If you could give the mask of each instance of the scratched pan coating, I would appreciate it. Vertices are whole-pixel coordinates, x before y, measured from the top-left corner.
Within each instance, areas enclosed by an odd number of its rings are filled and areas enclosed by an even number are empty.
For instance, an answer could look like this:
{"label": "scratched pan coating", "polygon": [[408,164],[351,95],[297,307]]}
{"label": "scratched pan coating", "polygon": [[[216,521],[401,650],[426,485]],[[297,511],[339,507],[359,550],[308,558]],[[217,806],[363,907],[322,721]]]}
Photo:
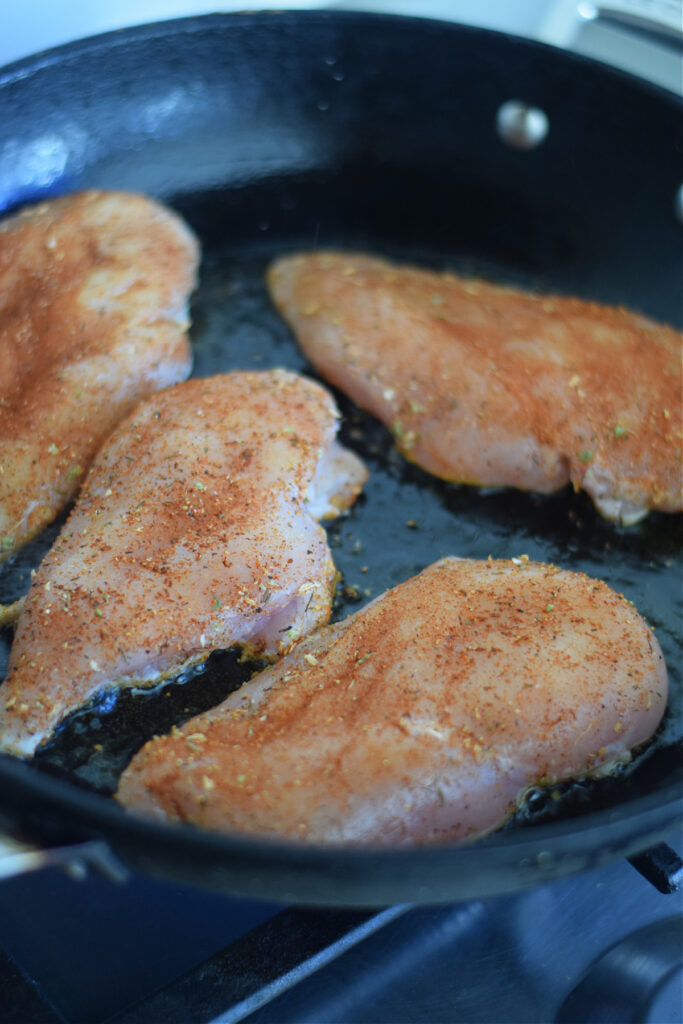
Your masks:
{"label": "scratched pan coating", "polygon": [[[391,861],[391,852],[364,863],[355,853],[320,851],[303,853],[229,837],[212,837],[187,827],[165,829],[124,816],[109,798],[126,763],[148,738],[219,702],[254,671],[232,651],[216,653],[207,663],[153,689],[108,691],[68,719],[28,767],[0,757],[0,782],[8,780],[28,798],[4,809],[12,816],[33,803],[52,833],[81,820],[86,833],[105,834],[130,860],[151,870],[188,878],[188,850],[194,854],[196,881],[226,889],[317,902],[381,903],[394,899],[431,899],[507,889],[539,879],[539,863],[522,867],[521,850],[550,850],[561,872],[590,864],[590,858],[561,859],[581,850],[581,828],[604,830],[591,856],[638,850],[642,833],[625,825],[631,808],[648,812],[671,799],[671,785],[680,775],[683,735],[680,623],[683,617],[682,517],[654,514],[635,527],[622,529],[601,519],[587,498],[568,489],[547,497],[501,489],[484,490],[441,482],[410,465],[395,452],[387,430],[336,392],[343,415],[341,439],[364,459],[372,475],[351,512],[326,526],[334,558],[342,575],[333,612],[337,619],[444,555],[505,558],[522,554],[598,577],[630,599],[655,630],[669,667],[671,696],[666,716],[654,741],[628,767],[605,779],[532,792],[524,807],[495,838],[479,843],[479,861],[453,848]],[[519,178],[516,153],[508,157],[490,132],[499,170],[459,171],[429,150],[411,158],[393,140],[378,157],[365,135],[360,151],[336,152],[355,105],[368,109],[363,98],[369,72],[388,75],[387,61],[411,39],[412,58],[426,63],[433,30],[403,19],[312,15],[197,19],[125,33],[131,63],[145,50],[154,72],[147,90],[166,75],[186,76],[192,68],[209,106],[219,47],[230,49],[241,85],[255,75],[270,78],[263,64],[276,49],[308,121],[318,126],[316,167],[302,169],[299,153],[289,166],[264,169],[252,138],[235,133],[238,171],[233,180],[207,184],[206,166],[216,159],[215,145],[202,124],[195,131],[192,153],[163,125],[126,156],[108,151],[79,177],[57,181],[52,192],[90,185],[147,189],[179,210],[198,233],[203,249],[201,280],[192,302],[194,375],[279,366],[315,375],[268,298],[263,275],[270,261],[285,251],[329,247],[362,250],[425,266],[482,275],[494,281],[624,304],[671,323],[680,315],[676,292],[667,273],[644,275],[637,244],[626,252],[619,237],[607,244],[611,212],[596,200],[579,218],[570,204],[564,209],[537,168],[532,183],[510,199],[510,167]],[[450,27],[446,33],[463,61],[491,60],[531,52],[542,65],[549,51],[499,37]],[[0,602],[19,597],[61,524],[56,524],[0,569]],[[66,47],[54,66],[67,80],[90,55]],[[102,76],[121,74],[121,47],[104,36],[103,57],[116,57],[116,70],[104,65]],[[630,229],[647,237],[655,231],[647,209],[635,212]],[[0,633],[0,672],[4,671],[12,633]],[[334,100],[346,83],[354,83],[348,108]],[[421,98],[406,121],[435,99],[432,85]],[[630,110],[652,120],[652,97]],[[388,91],[377,107],[385,105],[383,126],[396,100]],[[36,197],[20,189],[5,206]],[[483,92],[482,105],[489,112],[498,100]],[[604,70],[581,64],[581,71],[602,78]],[[666,229],[667,244],[674,255],[677,237]],[[361,28],[366,54],[355,51]],[[171,72],[169,53],[184,66]],[[425,884],[425,869],[438,881]]]}

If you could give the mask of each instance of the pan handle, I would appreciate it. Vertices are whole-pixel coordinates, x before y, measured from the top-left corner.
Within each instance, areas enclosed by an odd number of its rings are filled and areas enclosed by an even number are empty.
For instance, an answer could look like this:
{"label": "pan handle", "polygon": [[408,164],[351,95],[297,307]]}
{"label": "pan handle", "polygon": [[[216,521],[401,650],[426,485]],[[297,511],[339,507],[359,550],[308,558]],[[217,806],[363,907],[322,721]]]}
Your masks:
{"label": "pan handle", "polygon": [[89,868],[93,868],[110,881],[120,884],[124,883],[129,876],[129,872],[114,855],[108,845],[103,840],[93,840],[71,845],[52,847],[46,847],[0,832],[0,882],[34,871],[50,867],[59,867],[75,880],[83,880],[87,875]]}
{"label": "pan handle", "polygon": [[683,43],[683,27],[681,23],[681,0],[580,0],[556,0],[550,6],[536,35],[541,40],[558,46],[571,47],[574,43],[582,23],[593,21],[627,30],[643,39],[680,48]]}

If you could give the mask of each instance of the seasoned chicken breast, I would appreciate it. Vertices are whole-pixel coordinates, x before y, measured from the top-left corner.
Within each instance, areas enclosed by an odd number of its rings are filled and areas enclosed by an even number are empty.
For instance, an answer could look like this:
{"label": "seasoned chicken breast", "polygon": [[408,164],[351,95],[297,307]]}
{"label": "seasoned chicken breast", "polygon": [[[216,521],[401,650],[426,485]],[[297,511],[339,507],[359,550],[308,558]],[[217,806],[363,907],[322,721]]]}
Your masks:
{"label": "seasoned chicken breast", "polygon": [[36,205],[0,222],[0,560],[8,557],[58,515],[74,496],[96,451],[113,428],[144,396],[188,377],[192,360],[186,335],[189,319],[187,301],[194,286],[199,253],[196,239],[178,216],[143,196],[119,193],[87,192]]}
{"label": "seasoned chicken breast", "polygon": [[391,428],[401,453],[430,472],[447,480],[551,492],[569,483],[587,492],[603,516],[630,525],[652,509],[679,513],[683,508],[681,485],[681,334],[636,314],[575,299],[537,296],[479,281],[400,266],[365,256],[335,252],[282,257],[269,270],[268,281],[275,303],[294,330],[304,352],[320,373]]}
{"label": "seasoned chicken breast", "polygon": [[113,433],[96,458],[82,491],[58,539],[35,576],[17,626],[7,678],[0,688],[0,751],[29,756],[65,716],[99,690],[117,684],[149,685],[189,664],[205,659],[212,650],[239,645],[260,656],[275,657],[297,638],[329,619],[335,571],[324,531],[315,519],[335,514],[354,500],[367,475],[358,459],[335,442],[337,411],[331,397],[321,386],[287,371],[230,374],[185,382],[149,398]]}
{"label": "seasoned chicken breast", "polygon": [[157,818],[180,819],[214,829],[293,838],[316,843],[397,845],[474,838],[505,822],[528,787],[606,770],[627,759],[629,749],[648,740],[661,719],[667,701],[667,674],[658,642],[630,603],[595,579],[523,558],[508,561],[443,559],[342,622],[318,630],[274,666],[241,687],[218,707],[194,718],[168,736],[153,738],[134,758],[120,780],[118,799],[128,807]]}

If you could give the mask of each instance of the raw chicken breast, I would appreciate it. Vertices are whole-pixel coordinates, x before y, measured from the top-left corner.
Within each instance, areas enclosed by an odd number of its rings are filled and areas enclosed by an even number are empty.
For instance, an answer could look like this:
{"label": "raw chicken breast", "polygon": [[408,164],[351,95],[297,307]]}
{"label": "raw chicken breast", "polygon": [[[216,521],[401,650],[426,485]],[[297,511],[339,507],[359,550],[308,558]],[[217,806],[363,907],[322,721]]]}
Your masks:
{"label": "raw chicken breast", "polygon": [[144,396],[186,378],[192,366],[186,332],[189,322],[187,300],[194,286],[199,253],[195,238],[180,218],[151,200],[133,194],[86,192],[38,205],[0,222],[0,561],[10,555],[56,517],[73,498],[96,451],[114,427]]}
{"label": "raw chicken breast", "polygon": [[443,559],[342,622],[318,630],[278,663],[238,689],[219,707],[195,717],[168,736],[154,738],[137,754],[121,778],[117,798],[126,806],[157,818],[180,819],[216,829],[295,838],[316,843],[397,845],[474,838],[504,823],[528,787],[612,768],[654,732],[665,710],[668,677],[658,642],[629,602],[595,579],[523,558],[508,561]]}
{"label": "raw chicken breast", "polygon": [[603,516],[630,525],[653,509],[679,513],[683,507],[681,487],[681,335],[631,312],[573,299],[536,296],[479,281],[405,267],[354,254],[326,253],[283,257],[271,269],[267,278],[275,303],[295,331],[303,350],[320,373],[391,428],[401,453],[430,472],[447,480],[551,492],[569,483],[587,492]]}
{"label": "raw chicken breast", "polygon": [[323,528],[313,519],[335,514],[353,501],[367,476],[361,462],[335,442],[337,410],[330,395],[318,385],[290,372],[233,373],[184,383],[148,398],[115,432],[97,455],[78,501],[53,548],[37,571],[17,626],[7,678],[0,688],[0,750],[29,756],[63,718],[97,691],[115,684],[149,685],[220,648],[241,645],[258,656],[273,657],[290,646],[293,640],[329,619],[336,575]]}

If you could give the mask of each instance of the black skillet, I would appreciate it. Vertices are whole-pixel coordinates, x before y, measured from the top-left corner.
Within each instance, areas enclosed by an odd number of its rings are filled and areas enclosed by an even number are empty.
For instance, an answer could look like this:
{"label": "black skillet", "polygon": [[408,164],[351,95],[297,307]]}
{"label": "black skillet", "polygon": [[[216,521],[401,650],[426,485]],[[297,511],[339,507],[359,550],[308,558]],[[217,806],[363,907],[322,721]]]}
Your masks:
{"label": "black skillet", "polygon": [[[213,16],[141,27],[81,42],[20,62],[0,73],[0,207],[8,211],[25,202],[90,186],[143,190],[176,206],[196,229],[204,246],[203,280],[194,300],[195,373],[275,365],[307,370],[290,334],[267,301],[262,270],[275,254],[293,248],[344,246],[485,275],[501,281],[623,304],[670,323],[681,320],[681,229],[673,211],[681,174],[680,103],[660,90],[585,60],[504,35],[421,20],[319,12]],[[643,850],[678,833],[683,762],[680,651],[681,519],[655,515],[636,528],[619,529],[599,519],[588,501],[567,491],[550,498],[445,485],[408,466],[394,454],[385,431],[342,399],[345,440],[366,458],[372,475],[362,500],[328,531],[343,579],[336,616],[445,554],[504,557],[522,554],[593,573],[627,595],[656,629],[670,668],[672,697],[657,740],[630,767],[609,779],[532,793],[523,811],[497,835],[469,847],[390,851],[325,850],[150,824],[122,812],[109,797],[121,768],[146,738],[219,699],[246,675],[230,652],[215,655],[207,668],[149,694],[110,696],[73,717],[31,765],[0,757],[0,809],[8,820],[53,843],[103,836],[123,861],[143,870],[241,894],[300,902],[372,904],[450,899],[512,890]],[[534,105],[546,114],[549,131],[535,148],[512,147],[497,134],[497,111],[510,99]],[[54,528],[1,571],[0,600],[15,598],[55,533]]]}

